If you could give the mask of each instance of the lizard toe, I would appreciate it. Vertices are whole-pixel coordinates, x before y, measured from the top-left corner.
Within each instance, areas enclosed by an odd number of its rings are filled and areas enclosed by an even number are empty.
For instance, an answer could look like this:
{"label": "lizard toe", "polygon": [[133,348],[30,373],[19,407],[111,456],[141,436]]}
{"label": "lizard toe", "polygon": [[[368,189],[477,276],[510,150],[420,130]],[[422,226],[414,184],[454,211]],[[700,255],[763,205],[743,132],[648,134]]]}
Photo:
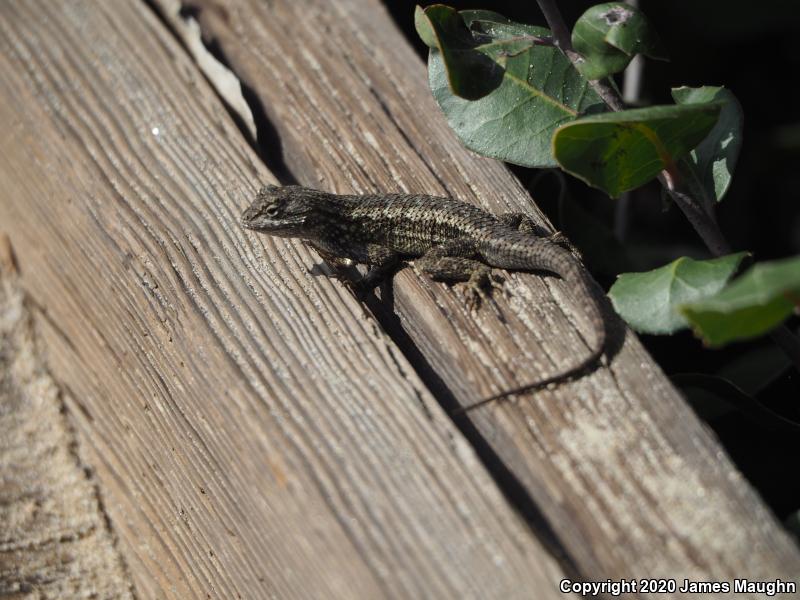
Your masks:
{"label": "lizard toe", "polygon": [[465,296],[465,303],[467,308],[470,313],[476,313],[487,298],[485,292],[482,288],[469,284],[465,288],[464,292]]}

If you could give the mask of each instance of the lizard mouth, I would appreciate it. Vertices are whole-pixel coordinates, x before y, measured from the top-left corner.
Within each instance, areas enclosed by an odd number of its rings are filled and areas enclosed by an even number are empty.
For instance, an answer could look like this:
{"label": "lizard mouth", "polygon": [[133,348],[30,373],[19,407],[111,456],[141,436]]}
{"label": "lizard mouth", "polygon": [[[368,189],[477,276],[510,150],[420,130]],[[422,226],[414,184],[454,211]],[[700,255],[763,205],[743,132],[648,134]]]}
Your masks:
{"label": "lizard mouth", "polygon": [[242,216],[240,220],[241,226],[246,229],[252,230],[272,235],[279,235],[292,236],[303,224],[303,219],[295,217],[289,218],[273,219],[263,215],[255,215],[249,214],[247,210]]}
{"label": "lizard mouth", "polygon": [[244,214],[240,219],[240,224],[243,228],[252,230],[257,228],[247,214]]}
{"label": "lizard mouth", "polygon": [[243,228],[250,229],[257,229],[256,223],[259,219],[259,211],[253,206],[249,206],[241,215],[240,220],[240,224]]}

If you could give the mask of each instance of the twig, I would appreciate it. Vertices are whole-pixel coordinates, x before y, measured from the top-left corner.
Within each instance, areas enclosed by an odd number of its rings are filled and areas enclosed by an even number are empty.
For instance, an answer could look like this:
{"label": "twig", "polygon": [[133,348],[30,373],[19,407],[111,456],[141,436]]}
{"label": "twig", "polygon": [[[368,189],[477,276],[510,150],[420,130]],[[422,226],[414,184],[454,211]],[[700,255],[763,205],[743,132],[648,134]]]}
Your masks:
{"label": "twig", "polygon": [[556,45],[564,52],[572,51],[571,38],[570,32],[557,5],[554,0],[537,0],[539,6],[552,32]]}
{"label": "twig", "polygon": [[672,190],[667,188],[668,193],[685,215],[712,254],[717,257],[732,253],[731,247],[720,230],[715,217],[705,211],[687,194],[679,190]]}
{"label": "twig", "polygon": [[664,170],[659,176],[659,180],[670,196],[680,208],[713,255],[717,257],[731,253],[731,248],[720,229],[713,213],[709,212],[688,193],[682,189],[680,176],[676,168],[673,166]]}
{"label": "twig", "polygon": [[[536,0],[553,34],[554,43],[569,59],[575,66],[584,60],[572,47],[571,36],[555,0]],[[624,110],[624,105],[614,88],[604,80],[589,80],[589,84],[605,103],[614,111]]]}

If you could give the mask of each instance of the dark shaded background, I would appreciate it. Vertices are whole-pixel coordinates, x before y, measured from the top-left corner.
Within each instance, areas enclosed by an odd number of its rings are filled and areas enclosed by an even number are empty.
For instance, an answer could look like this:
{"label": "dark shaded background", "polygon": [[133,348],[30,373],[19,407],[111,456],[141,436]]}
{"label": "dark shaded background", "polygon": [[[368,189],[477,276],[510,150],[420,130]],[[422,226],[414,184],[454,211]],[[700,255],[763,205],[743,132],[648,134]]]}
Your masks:
{"label": "dark shaded background", "polygon": [[[671,62],[646,61],[644,69],[641,104],[671,103],[670,88],[679,86],[724,85],[732,90],[742,104],[745,117],[744,144],[731,188],[718,209],[722,230],[735,250],[749,250],[757,261],[800,255],[800,88],[793,83],[800,70],[800,4],[795,0],[763,0],[757,3],[741,0],[640,0],[640,8],[647,14],[669,51]],[[645,344],[668,375],[673,376],[701,416],[712,427],[735,461],[780,518],[795,528],[800,507],[800,482],[795,471],[800,451],[800,426],[793,428],[774,414],[800,424],[800,377],[767,339],[735,344],[720,350],[708,350],[687,331],[671,336],[641,336]],[[660,188],[654,183],[634,192],[621,204],[567,176],[565,192],[559,201],[562,177],[531,169],[511,167],[558,228],[566,232],[581,250],[594,277],[608,290],[619,272],[656,268],[683,255],[708,259],[709,254],[680,211],[662,198]],[[443,1],[457,9],[491,9],[516,21],[547,26],[535,1]],[[385,0],[386,7],[422,57],[428,52],[415,33],[413,23],[414,1]],[[728,390],[720,379],[710,379],[703,393],[680,377],[688,372],[733,379],[748,392],[743,397]],[[581,0],[558,1],[569,27],[593,2]],[[796,333],[799,321],[796,317],[788,322]]]}

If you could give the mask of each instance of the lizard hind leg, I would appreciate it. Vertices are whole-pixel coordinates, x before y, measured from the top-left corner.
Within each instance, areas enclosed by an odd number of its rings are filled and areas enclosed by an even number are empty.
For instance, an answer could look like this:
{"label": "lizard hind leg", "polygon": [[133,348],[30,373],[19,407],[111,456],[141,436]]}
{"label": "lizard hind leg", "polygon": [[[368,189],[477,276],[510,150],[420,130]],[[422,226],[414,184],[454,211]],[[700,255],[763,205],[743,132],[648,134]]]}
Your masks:
{"label": "lizard hind leg", "polygon": [[497,218],[500,223],[512,229],[517,230],[523,233],[529,233],[538,237],[544,237],[548,235],[547,229],[539,225],[524,213],[514,212],[501,214]]}
{"label": "lizard hind leg", "polygon": [[561,231],[550,232],[523,213],[507,213],[499,216],[498,220],[504,225],[524,233],[533,235],[537,237],[546,239],[551,242],[560,246],[569,251],[577,260],[582,261],[582,257],[579,251]]}
{"label": "lizard hind leg", "polygon": [[400,256],[397,252],[387,247],[374,244],[369,244],[367,247],[367,262],[369,266],[369,270],[363,277],[360,282],[362,285],[370,290],[378,286],[385,280],[393,276],[396,271],[402,267]]}
{"label": "lizard hind leg", "polygon": [[493,289],[503,289],[503,279],[499,276],[494,274],[491,267],[476,259],[479,255],[474,243],[466,241],[457,240],[448,244],[432,248],[421,257],[414,262],[421,272],[435,280],[447,283],[466,282],[467,305],[470,311],[476,310],[489,296]]}

